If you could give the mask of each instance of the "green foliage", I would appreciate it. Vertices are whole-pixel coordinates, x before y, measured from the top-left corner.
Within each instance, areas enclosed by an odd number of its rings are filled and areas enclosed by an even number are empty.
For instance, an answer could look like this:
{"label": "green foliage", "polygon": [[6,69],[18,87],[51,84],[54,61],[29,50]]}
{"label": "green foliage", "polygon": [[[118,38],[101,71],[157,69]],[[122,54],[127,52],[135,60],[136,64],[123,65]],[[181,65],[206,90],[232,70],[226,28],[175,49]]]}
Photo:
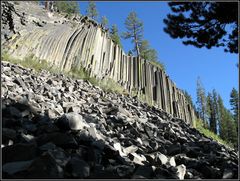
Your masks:
{"label": "green foliage", "polygon": [[46,60],[41,60],[33,56],[35,55],[31,54],[27,56],[22,60],[14,58],[7,53],[8,52],[3,52],[2,55],[2,60],[7,61],[11,63],[18,64],[24,67],[28,68],[32,68],[36,71],[39,72],[43,69],[54,71],[56,71],[51,67],[50,67]]}
{"label": "green foliage", "polygon": [[132,43],[136,44],[135,45],[134,51],[135,51],[138,57],[140,54],[139,46],[143,36],[143,22],[138,19],[136,12],[130,12],[130,13],[127,18],[125,22],[125,26],[127,30],[127,31],[123,33],[122,37],[125,39],[132,39]]}
{"label": "green foliage", "polygon": [[238,118],[238,114],[239,108],[238,110],[239,106],[239,96],[238,91],[234,88],[233,88],[230,95],[230,100],[231,110],[233,111],[234,119],[236,122],[237,123]]}
{"label": "green foliage", "polygon": [[194,107],[194,106],[191,95],[185,90],[183,92],[185,96],[188,103],[193,107]]}
{"label": "green foliage", "polygon": [[113,25],[112,26],[112,27],[110,31],[110,36],[114,43],[118,44],[122,49],[122,46],[120,38],[118,33],[118,29],[116,24],[115,24]]}
{"label": "green foliage", "polygon": [[155,49],[150,48],[149,42],[146,40],[142,40],[140,43],[139,49],[140,53],[140,56],[146,60],[153,61],[157,61],[158,57],[157,52]]}
{"label": "green foliage", "polygon": [[165,67],[163,63],[158,61],[150,61],[148,62],[155,66],[160,68],[161,70],[165,71]]}
{"label": "green foliage", "polygon": [[219,126],[220,132],[220,137],[225,140],[227,140],[232,143],[235,147],[236,149],[238,144],[237,135],[237,124],[235,124],[233,117],[230,111],[229,111],[224,107],[222,99],[219,95],[218,97],[219,116],[220,122]]}
{"label": "green foliage", "polygon": [[216,90],[213,90],[212,93],[208,93],[207,100],[207,110],[209,121],[209,126],[210,130],[217,134],[217,125],[219,120],[218,117],[218,105],[217,94]]}
{"label": "green foliage", "polygon": [[153,65],[156,66],[165,71],[165,69],[164,64],[158,61],[158,57],[157,52],[155,49],[150,48],[149,42],[146,40],[142,40],[140,43],[139,52],[140,50],[140,56],[144,59],[148,61]]}
{"label": "green foliage", "polygon": [[69,15],[76,14],[80,14],[80,10],[79,5],[77,1],[56,1],[55,4],[56,8],[60,11],[58,12],[67,13]]}
{"label": "green foliage", "polygon": [[98,82],[98,86],[102,88],[104,91],[109,92],[115,92],[121,94],[127,94],[127,91],[120,85],[113,80],[109,78],[105,79],[104,79]]}
{"label": "green foliage", "polygon": [[108,28],[108,18],[107,20],[106,16],[102,16],[101,21],[101,23],[103,27]]}
{"label": "green foliage", "polygon": [[232,148],[234,147],[232,143],[224,140],[222,139],[216,134],[208,129],[207,130],[204,126],[204,122],[200,119],[196,119],[195,121],[196,125],[196,129],[207,137],[209,137],[218,142],[225,145],[226,146],[228,146]]}
{"label": "green foliage", "polygon": [[200,79],[200,77],[198,77],[197,82],[197,109],[199,116],[204,122],[204,126],[207,126],[208,124],[206,118],[206,97],[205,90]]}
{"label": "green foliage", "polygon": [[164,19],[164,23],[167,25],[164,29],[165,32],[169,34],[173,38],[179,38],[183,39],[183,44],[188,45],[193,45],[199,48],[204,47],[208,48],[214,47],[218,47],[222,46],[226,52],[234,53],[238,53],[238,6],[237,2],[170,2],[169,5],[173,13],[167,15],[167,19]]}
{"label": "green foliage", "polygon": [[89,1],[88,7],[86,12],[87,14],[87,16],[91,17],[93,19],[97,20],[98,16],[98,13],[96,7],[96,3],[92,1]]}
{"label": "green foliage", "polygon": [[85,68],[79,67],[81,68],[75,68],[71,69],[71,70],[68,74],[73,78],[81,79],[89,81],[92,84],[96,86],[98,86],[104,90],[104,91],[109,92],[115,92],[121,94],[126,94],[126,90],[121,86],[113,80],[109,78],[108,78],[101,80],[90,76],[89,72],[84,69]]}

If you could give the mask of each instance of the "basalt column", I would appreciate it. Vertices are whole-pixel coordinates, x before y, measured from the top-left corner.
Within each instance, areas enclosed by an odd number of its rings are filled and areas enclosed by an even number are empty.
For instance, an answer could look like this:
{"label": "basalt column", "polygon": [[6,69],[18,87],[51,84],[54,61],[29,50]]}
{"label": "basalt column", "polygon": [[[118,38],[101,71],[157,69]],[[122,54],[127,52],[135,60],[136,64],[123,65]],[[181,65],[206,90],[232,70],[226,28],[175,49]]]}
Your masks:
{"label": "basalt column", "polygon": [[92,20],[82,17],[82,18],[76,27],[72,27],[66,24],[50,24],[44,27],[38,27],[20,36],[16,36],[9,43],[7,48],[10,54],[15,57],[21,59],[29,55],[30,51],[38,60],[46,60],[50,65],[65,71],[69,71],[73,69],[78,69],[81,67],[88,71],[90,75],[101,79],[106,78],[110,78],[121,85],[130,92],[132,91],[136,92],[138,96],[144,96],[148,102],[174,116],[185,120],[191,124],[194,118],[194,111],[190,104],[186,99],[182,91],[176,87],[174,83],[164,71],[149,62],[140,58],[126,55],[122,48],[111,40],[108,32]]}

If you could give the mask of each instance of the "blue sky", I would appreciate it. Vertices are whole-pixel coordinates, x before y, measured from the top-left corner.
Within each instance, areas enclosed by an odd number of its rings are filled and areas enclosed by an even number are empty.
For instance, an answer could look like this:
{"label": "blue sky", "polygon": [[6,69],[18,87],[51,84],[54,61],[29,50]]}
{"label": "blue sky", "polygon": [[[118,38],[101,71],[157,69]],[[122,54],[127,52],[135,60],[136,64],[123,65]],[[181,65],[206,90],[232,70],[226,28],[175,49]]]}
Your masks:
{"label": "blue sky", "polygon": [[[166,2],[96,2],[98,12],[100,16],[106,16],[109,21],[109,25],[116,24],[118,27],[120,33],[126,31],[124,24],[126,18],[131,11],[135,11],[144,24],[144,38],[148,40],[152,48],[157,49],[159,60],[164,63],[167,73],[180,89],[187,90],[192,97],[195,104],[196,100],[196,85],[197,77],[199,76],[207,93],[215,88],[222,97],[225,105],[229,110],[230,108],[229,100],[231,91],[234,86],[238,90],[238,71],[236,64],[238,61],[238,56],[235,54],[225,53],[222,48],[214,48],[210,49],[202,48],[201,49],[191,46],[187,46],[183,45],[180,39],[173,39],[162,30],[165,26],[163,20],[169,12],[171,12]],[[133,48],[133,44],[131,44],[131,40],[121,40],[125,52]],[[80,10],[82,14],[86,14],[86,9],[88,5],[88,2],[79,2],[80,6]]]}

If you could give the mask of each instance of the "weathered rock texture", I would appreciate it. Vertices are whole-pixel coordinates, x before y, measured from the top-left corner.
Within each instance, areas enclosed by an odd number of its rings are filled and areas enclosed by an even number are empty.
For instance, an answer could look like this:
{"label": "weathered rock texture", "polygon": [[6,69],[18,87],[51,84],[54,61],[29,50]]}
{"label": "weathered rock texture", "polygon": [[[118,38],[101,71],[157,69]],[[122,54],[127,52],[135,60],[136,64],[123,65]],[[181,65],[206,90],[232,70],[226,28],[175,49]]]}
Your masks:
{"label": "weathered rock texture", "polygon": [[[14,34],[11,39],[5,44],[10,54],[18,58],[22,58],[30,54],[34,54],[37,58],[46,60],[50,65],[66,71],[76,68],[84,67],[91,75],[101,79],[107,77],[112,79],[122,85],[123,87],[131,92],[133,90],[137,92],[139,96],[145,96],[148,102],[153,103],[159,108],[176,117],[184,120],[191,125],[194,118],[193,109],[180,89],[178,89],[174,83],[164,71],[159,68],[140,58],[126,55],[123,50],[110,39],[107,31],[94,21],[84,17],[75,18],[75,21],[69,21],[65,19],[58,21],[54,20],[54,17],[42,21],[40,16],[33,17],[25,13],[23,18],[25,23],[21,24],[21,30],[18,34]],[[13,18],[15,14],[20,15],[19,8],[17,13],[12,5],[10,9],[7,13],[9,18],[5,22],[12,22],[19,21],[19,18]],[[28,27],[24,29],[22,25]],[[4,6],[8,7],[5,2]],[[39,7],[33,7],[36,9]]]}
{"label": "weathered rock texture", "polygon": [[82,80],[73,80],[61,74],[52,74],[46,71],[38,72],[5,62],[1,63],[2,74],[1,78],[2,86],[1,96],[2,102],[2,164],[3,178],[43,178],[47,179],[54,178],[87,178],[104,179],[111,178],[128,179],[132,178],[167,179],[238,179],[238,155],[235,150],[226,147],[206,137],[181,119],[173,118],[167,113],[141,102],[134,98],[113,93],[108,93]]}

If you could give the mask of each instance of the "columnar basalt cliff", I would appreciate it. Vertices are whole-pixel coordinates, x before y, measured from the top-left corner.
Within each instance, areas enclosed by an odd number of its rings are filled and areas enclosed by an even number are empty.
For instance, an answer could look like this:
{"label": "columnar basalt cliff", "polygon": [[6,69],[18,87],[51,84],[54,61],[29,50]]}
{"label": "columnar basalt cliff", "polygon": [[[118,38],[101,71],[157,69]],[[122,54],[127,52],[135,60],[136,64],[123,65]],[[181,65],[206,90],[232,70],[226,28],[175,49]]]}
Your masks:
{"label": "columnar basalt cliff", "polygon": [[[186,99],[186,98],[181,90],[177,88],[175,84],[164,71],[148,62],[148,61],[140,58],[126,55],[122,49],[110,39],[106,30],[94,21],[85,16],[81,16],[74,21],[51,22],[50,19],[48,22],[40,21],[36,23],[36,17],[34,21],[38,26],[27,31],[23,30],[18,34],[13,36],[11,40],[7,42],[8,51],[13,57],[23,58],[30,54],[32,54],[40,60],[45,60],[52,66],[58,67],[61,70],[69,71],[74,68],[78,70],[81,66],[90,73],[90,75],[101,79],[110,78],[117,82],[130,92],[134,90],[137,92],[138,96],[145,96],[147,101],[155,105],[159,108],[174,116],[184,120],[191,125],[194,118],[194,114],[193,109]],[[33,20],[28,17],[28,22]]]}
{"label": "columnar basalt cliff", "polygon": [[[53,15],[31,2],[16,2],[18,3],[7,2],[1,3],[2,9],[2,25],[1,30],[2,50],[6,51],[2,57],[1,67],[2,131],[2,174],[4,179],[59,179],[63,178],[70,179],[185,179],[238,179],[238,152],[209,138],[187,123],[192,123],[194,114],[184,95],[162,70],[152,65],[148,61],[125,55],[122,49],[113,43],[103,28],[95,22],[85,17],[75,17],[69,19],[57,14]],[[145,95],[150,102],[154,102],[158,108],[149,105],[128,94],[122,94],[106,91],[86,80],[72,78],[61,72],[84,67],[91,75],[101,79],[109,78],[114,80],[130,91],[138,92],[139,96]],[[15,64],[22,59],[29,64],[40,65],[32,60],[42,61],[45,66],[45,60],[60,71],[58,72],[28,68]],[[31,58],[32,55],[39,58]]]}

